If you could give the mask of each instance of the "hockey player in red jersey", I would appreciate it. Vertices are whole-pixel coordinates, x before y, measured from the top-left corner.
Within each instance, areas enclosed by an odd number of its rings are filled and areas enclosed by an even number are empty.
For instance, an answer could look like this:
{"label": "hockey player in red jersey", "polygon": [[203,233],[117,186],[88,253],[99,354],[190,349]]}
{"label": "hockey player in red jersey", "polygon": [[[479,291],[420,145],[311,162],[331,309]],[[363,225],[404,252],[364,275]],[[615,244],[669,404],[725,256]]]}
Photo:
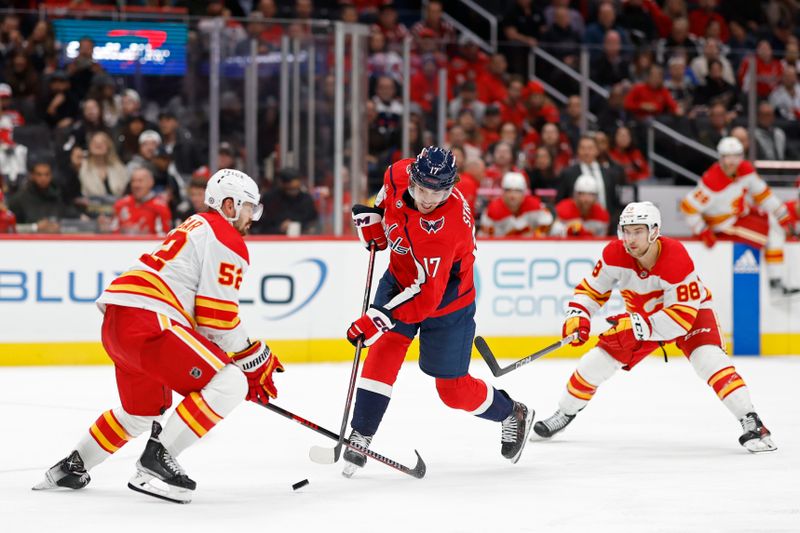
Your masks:
{"label": "hockey player in red jersey", "polygon": [[[348,340],[355,345],[361,339],[370,349],[364,364],[356,395],[350,440],[365,448],[369,447],[389,403],[393,385],[410,344],[418,331],[420,338],[420,369],[434,378],[438,394],[446,405],[501,424],[501,454],[513,462],[519,460],[535,412],[468,373],[474,332],[475,294],[473,271],[475,247],[473,218],[466,201],[454,186],[457,180],[454,158],[450,151],[437,147],[427,147],[414,159],[403,159],[388,168],[374,207],[354,206],[353,216],[360,238],[368,248],[371,241],[381,250],[390,247],[389,267],[379,283],[373,303],[365,314],[352,323],[347,333]],[[366,456],[348,449],[343,455],[346,464],[343,474],[348,477],[365,464]]]}
{"label": "hockey player in red jersey", "polygon": [[607,235],[610,216],[608,212],[598,201],[598,182],[593,176],[581,175],[575,182],[573,189],[573,197],[561,200],[555,207],[557,220],[552,231],[554,235],[581,237],[586,236],[603,236]]}
{"label": "hockey player in red jersey", "polygon": [[503,176],[502,183],[503,194],[491,201],[481,219],[481,235],[495,237],[513,236],[520,237],[530,237],[547,235],[553,222],[553,216],[537,196],[529,194],[526,176],[516,172],[508,172]]}
{"label": "hockey player in red jersey", "polygon": [[740,421],[743,431],[738,442],[753,453],[776,450],[769,433],[755,411],[746,385],[724,350],[724,341],[712,305],[711,295],[702,283],[684,246],[678,241],[660,236],[661,216],[657,208],[649,202],[630,203],[621,214],[618,229],[619,239],[608,244],[591,274],[577,285],[563,325],[562,336],[578,335],[573,345],[580,346],[589,340],[591,317],[609,300],[613,286],[618,286],[626,305],[627,313],[608,319],[613,326],[600,335],[598,343],[582,357],[568,382],[556,412],[548,418],[535,424],[534,430],[540,437],[549,438],[564,429],[594,396],[598,387],[620,369],[630,370],[662,343],[675,342],[688,359],[699,377],[709,385],[732,414]]}
{"label": "hockey player in red jersey", "polygon": [[785,205],[789,217],[789,221],[787,225],[787,229],[788,233],[796,237],[800,237],[800,179],[798,179],[796,184],[798,195],[798,197],[785,203]]}
{"label": "hockey player in red jersey", "polygon": [[783,248],[789,223],[789,216],[785,206],[773,195],[769,186],[760,178],[752,164],[744,158],[744,148],[741,142],[733,137],[724,137],[718,144],[717,150],[720,155],[720,161],[712,165],[704,174],[701,181],[683,200],[680,207],[692,231],[710,248],[721,238],[733,240],[759,248],[764,248],[771,293],[776,296],[785,296],[800,293],[800,289],[787,288],[782,280],[784,260]]}
{"label": "hockey player in red jersey", "polygon": [[[259,188],[249,176],[234,169],[222,169],[209,179],[205,199],[210,211],[192,216],[167,236],[162,245],[149,254],[143,254],[132,268],[113,280],[97,301],[103,314],[102,343],[114,364],[121,406],[103,412],[80,440],[72,452],[46,472],[45,479],[33,488],[37,490],[61,487],[80,489],[90,482],[88,471],[148,429],[153,429],[128,486],[133,490],[178,503],[188,503],[196,486],[175,459],[181,452],[201,438],[245,399],[265,403],[278,395],[271,374],[284,371],[280,362],[263,341],[250,342],[238,315],[239,288],[250,260],[244,237],[253,221],[260,219]],[[172,390],[185,397],[161,427],[161,415],[171,406]]]}

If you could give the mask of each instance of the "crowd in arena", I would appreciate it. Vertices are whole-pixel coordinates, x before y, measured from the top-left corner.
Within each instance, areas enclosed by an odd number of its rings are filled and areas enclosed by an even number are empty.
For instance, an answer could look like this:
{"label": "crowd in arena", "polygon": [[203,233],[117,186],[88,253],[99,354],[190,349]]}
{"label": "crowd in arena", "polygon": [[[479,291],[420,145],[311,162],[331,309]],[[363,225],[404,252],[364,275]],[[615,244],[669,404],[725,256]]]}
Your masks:
{"label": "crowd in arena", "polygon": [[[486,53],[471,34],[458,32],[442,18],[447,2],[393,2],[382,0],[295,0],[290,2],[229,0],[204,2],[148,1],[142,5],[225,19],[225,54],[248,54],[250,39],[257,39],[259,53],[279,51],[282,34],[300,37],[314,33],[309,19],[327,18],[368,24],[368,191],[375,195],[388,165],[402,158],[402,116],[408,110],[411,154],[437,143],[455,152],[460,174],[458,187],[470,203],[481,233],[487,236],[606,235],[625,203],[621,190],[660,178],[686,185],[685,179],[650,165],[644,145],[646,122],[654,117],[714,150],[722,137],[736,136],[746,148],[754,142],[758,159],[792,160],[800,153],[800,87],[798,83],[800,3],[793,0],[754,2],[750,0],[511,0],[492,7],[498,17],[500,46],[495,54]],[[212,171],[208,151],[208,117],[186,108],[181,84],[150,78],[136,88],[129,78],[110,75],[93,57],[94,41],[81,38],[77,57],[66,60],[49,18],[11,8],[1,17],[0,43],[0,232],[111,232],[127,234],[162,234],[203,207],[203,190]],[[262,163],[278,151],[276,97],[265,91],[266,117],[260,124],[258,162],[266,216],[253,228],[254,234],[324,233],[316,185],[330,185],[330,165],[318,164],[320,176],[305,176],[290,166],[274,173]],[[222,121],[217,167],[241,167],[244,159],[244,125],[241,94],[228,90],[221,95]],[[589,46],[591,79],[609,93],[606,99],[593,92],[584,104],[577,81],[543,61],[531,72],[530,49],[537,46],[577,70],[582,46]],[[714,160],[677,151],[676,145],[662,140],[659,149],[700,175]],[[447,71],[446,139],[436,139],[439,72]],[[751,140],[745,128],[752,61],[756,71],[757,127]],[[199,48],[195,58],[208,56],[209,17],[191,25],[189,41]],[[317,75],[318,114],[330,107],[332,73]],[[411,38],[411,77],[403,80],[403,42]],[[410,108],[404,111],[401,97],[404,82],[410,85]],[[566,96],[565,104],[548,96],[549,87]],[[115,4],[115,2],[55,2],[62,5]],[[513,224],[496,224],[515,213]]]}

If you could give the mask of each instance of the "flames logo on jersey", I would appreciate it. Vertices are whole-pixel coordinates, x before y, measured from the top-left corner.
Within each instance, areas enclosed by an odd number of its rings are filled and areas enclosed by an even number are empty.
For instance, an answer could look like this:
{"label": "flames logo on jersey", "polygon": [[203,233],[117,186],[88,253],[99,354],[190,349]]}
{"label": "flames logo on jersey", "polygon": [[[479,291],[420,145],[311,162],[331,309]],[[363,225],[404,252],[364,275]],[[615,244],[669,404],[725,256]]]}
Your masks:
{"label": "flames logo on jersey", "polygon": [[626,305],[626,309],[630,312],[634,312],[642,314],[649,315],[658,311],[663,308],[663,298],[664,290],[653,291],[648,293],[642,294],[637,293],[631,290],[622,290],[621,293]]}
{"label": "flames logo on jersey", "polygon": [[444,215],[437,220],[431,221],[421,218],[419,219],[421,228],[429,234],[434,234],[443,228],[445,221]]}
{"label": "flames logo on jersey", "polygon": [[402,255],[406,255],[409,251],[409,247],[402,246],[403,237],[399,236],[395,239],[392,239],[391,235],[392,231],[398,227],[398,223],[394,223],[386,229],[386,234],[390,249],[394,252]]}

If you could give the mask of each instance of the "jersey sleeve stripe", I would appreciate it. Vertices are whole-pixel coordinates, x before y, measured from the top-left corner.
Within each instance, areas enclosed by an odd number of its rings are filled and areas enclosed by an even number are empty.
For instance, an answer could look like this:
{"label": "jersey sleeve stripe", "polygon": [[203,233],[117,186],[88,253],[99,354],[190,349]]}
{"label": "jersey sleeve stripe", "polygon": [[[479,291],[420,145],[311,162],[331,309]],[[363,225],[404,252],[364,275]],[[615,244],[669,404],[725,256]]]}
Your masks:
{"label": "jersey sleeve stripe", "polygon": [[691,215],[698,214],[699,212],[689,201],[686,197],[681,202],[680,206],[680,210],[686,214]]}
{"label": "jersey sleeve stripe", "polygon": [[772,194],[770,189],[766,188],[765,190],[758,194],[753,195],[753,199],[754,199],[756,203],[760,204],[765,200]]}
{"label": "jersey sleeve stripe", "polygon": [[238,316],[231,320],[225,320],[208,318],[197,316],[197,322],[198,326],[207,327],[220,330],[232,330],[240,324],[240,320]]}
{"label": "jersey sleeve stripe", "polygon": [[195,316],[198,326],[202,326],[211,327],[217,329],[232,329],[240,323],[238,316],[238,304],[230,301],[216,299],[203,296],[197,296],[195,300]]}
{"label": "jersey sleeve stripe", "polygon": [[185,310],[178,299],[169,287],[156,275],[150,272],[139,270],[134,270],[125,273],[115,279],[105,291],[111,292],[124,293],[144,296],[158,300],[169,305],[174,308],[194,327],[196,322]]}
{"label": "jersey sleeve stripe", "polygon": [[576,295],[581,294],[587,296],[597,303],[598,305],[603,306],[609,299],[611,295],[611,291],[606,291],[608,292],[602,294],[592,288],[585,279],[577,285],[574,291]]}
{"label": "jersey sleeve stripe", "polygon": [[217,299],[206,296],[201,296],[197,295],[195,299],[195,305],[199,305],[208,308],[210,308],[238,313],[238,303],[228,300]]}

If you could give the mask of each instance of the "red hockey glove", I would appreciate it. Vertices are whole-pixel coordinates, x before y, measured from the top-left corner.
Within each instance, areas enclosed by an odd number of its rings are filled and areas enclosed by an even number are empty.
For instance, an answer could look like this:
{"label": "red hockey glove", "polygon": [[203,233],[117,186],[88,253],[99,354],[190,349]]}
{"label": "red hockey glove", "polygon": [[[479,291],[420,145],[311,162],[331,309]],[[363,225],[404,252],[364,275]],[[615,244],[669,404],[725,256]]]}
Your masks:
{"label": "red hockey glove", "polygon": [[703,231],[698,234],[697,233],[697,237],[701,239],[707,248],[711,248],[716,244],[717,239],[713,231],[707,226]]}
{"label": "red hockey glove", "polygon": [[348,341],[355,346],[359,340],[363,340],[364,346],[370,346],[383,334],[395,327],[390,314],[387,310],[379,307],[371,306],[364,315],[351,324],[347,332]]}
{"label": "red hockey glove", "polygon": [[271,353],[270,348],[261,341],[256,341],[242,351],[232,355],[231,359],[236,366],[240,368],[247,378],[249,389],[245,400],[266,404],[270,398],[277,398],[277,390],[272,377],[273,372],[284,372],[284,368],[275,354]]}
{"label": "red hockey glove", "polygon": [[388,243],[383,222],[383,209],[358,204],[353,206],[352,211],[353,222],[356,228],[359,238],[364,246],[369,250],[369,243],[374,242],[378,251],[387,249]]}
{"label": "red hockey glove", "polygon": [[[610,348],[619,353],[623,353],[635,351],[639,346],[643,339],[637,338],[637,334],[634,333],[634,327],[633,320],[637,322],[636,328],[641,331],[645,327],[641,324],[645,323],[647,327],[647,338],[650,334],[650,328],[649,324],[643,316],[636,313],[628,314],[627,313],[607,318],[607,321],[613,326],[599,336],[605,341]],[[632,318],[635,314],[636,318]]]}
{"label": "red hockey glove", "polygon": [[578,338],[570,343],[571,346],[581,346],[589,340],[591,325],[588,315],[584,310],[570,306],[567,311],[567,315],[562,326],[562,339],[577,332]]}

